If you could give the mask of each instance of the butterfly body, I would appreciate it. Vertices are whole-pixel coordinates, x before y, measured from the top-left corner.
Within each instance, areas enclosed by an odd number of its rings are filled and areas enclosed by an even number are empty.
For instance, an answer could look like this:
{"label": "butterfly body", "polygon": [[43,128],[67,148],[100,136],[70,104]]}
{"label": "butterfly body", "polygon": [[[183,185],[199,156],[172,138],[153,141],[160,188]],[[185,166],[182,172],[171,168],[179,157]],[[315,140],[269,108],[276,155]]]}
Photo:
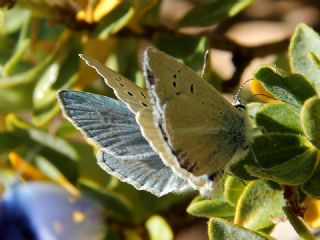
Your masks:
{"label": "butterfly body", "polygon": [[[149,191],[160,197],[169,192],[178,192],[188,189],[199,189],[206,192],[211,190],[213,182],[207,176],[218,174],[247,153],[251,138],[251,129],[246,112],[231,105],[221,94],[189,68],[170,56],[154,48],[148,48],[145,53],[144,68],[147,89],[142,89],[124,77],[108,68],[94,59],[82,55],[81,57],[103,77],[108,86],[112,88],[115,94],[126,106],[109,99],[66,90],[59,93],[58,99],[67,118],[101,149],[98,158],[99,165],[109,173],[131,184],[137,188]],[[126,124],[119,124],[124,120]],[[88,116],[85,112],[91,112]],[[99,101],[93,100],[99,98]]]}

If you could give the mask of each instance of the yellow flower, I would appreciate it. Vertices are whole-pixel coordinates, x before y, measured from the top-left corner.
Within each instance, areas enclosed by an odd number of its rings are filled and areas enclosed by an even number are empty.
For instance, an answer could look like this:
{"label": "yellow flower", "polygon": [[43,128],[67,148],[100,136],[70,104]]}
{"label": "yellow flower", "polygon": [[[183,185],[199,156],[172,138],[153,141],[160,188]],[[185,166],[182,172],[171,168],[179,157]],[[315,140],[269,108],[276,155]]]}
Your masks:
{"label": "yellow flower", "polygon": [[253,79],[250,83],[251,92],[257,96],[259,98],[267,102],[276,103],[280,102],[278,101],[280,100],[275,99],[275,97],[270,94],[263,86],[260,82],[260,81]]}
{"label": "yellow flower", "polygon": [[79,6],[81,6],[81,10],[77,12],[77,17],[76,15],[77,20],[81,20],[90,23],[98,22],[100,19],[109,13],[116,7],[121,3],[121,0],[103,0],[95,1],[89,0],[85,1],[81,0],[83,1],[78,1]]}
{"label": "yellow flower", "polygon": [[304,201],[304,205],[306,206],[306,210],[304,216],[304,220],[307,225],[312,228],[319,228],[320,226],[320,199],[315,199],[310,197],[306,197]]}

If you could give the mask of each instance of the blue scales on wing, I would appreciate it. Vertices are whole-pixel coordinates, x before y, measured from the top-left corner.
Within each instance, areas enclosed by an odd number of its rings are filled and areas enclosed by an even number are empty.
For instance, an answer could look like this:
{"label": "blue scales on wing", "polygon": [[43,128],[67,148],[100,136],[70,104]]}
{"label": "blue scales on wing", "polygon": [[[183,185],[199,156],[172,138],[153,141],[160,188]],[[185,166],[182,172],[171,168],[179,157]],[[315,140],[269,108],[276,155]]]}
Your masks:
{"label": "blue scales on wing", "polygon": [[108,173],[115,176],[121,180],[130,184],[140,190],[146,190],[158,196],[161,196],[171,192],[181,192],[192,188],[188,181],[178,176],[172,172],[171,168],[165,165],[158,154],[154,152],[149,144],[142,135],[139,127],[136,122],[134,114],[130,111],[126,105],[120,101],[110,98],[94,94],[67,90],[63,90],[58,93],[58,98],[66,116],[88,139],[99,147],[99,151],[97,156],[99,165]]}

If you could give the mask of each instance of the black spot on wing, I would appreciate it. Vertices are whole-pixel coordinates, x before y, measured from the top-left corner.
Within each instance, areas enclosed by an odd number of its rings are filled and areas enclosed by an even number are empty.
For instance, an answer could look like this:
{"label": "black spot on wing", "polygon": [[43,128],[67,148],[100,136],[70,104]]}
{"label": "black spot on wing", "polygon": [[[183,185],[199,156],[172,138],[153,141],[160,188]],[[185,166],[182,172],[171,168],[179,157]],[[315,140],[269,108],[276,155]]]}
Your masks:
{"label": "black spot on wing", "polygon": [[143,92],[140,92],[144,99],[146,99],[146,97]]}
{"label": "black spot on wing", "polygon": [[176,82],[174,80],[172,84],[173,84],[173,87],[176,87]]}
{"label": "black spot on wing", "polygon": [[192,83],[190,87],[190,91],[193,95],[194,91],[194,87]]}

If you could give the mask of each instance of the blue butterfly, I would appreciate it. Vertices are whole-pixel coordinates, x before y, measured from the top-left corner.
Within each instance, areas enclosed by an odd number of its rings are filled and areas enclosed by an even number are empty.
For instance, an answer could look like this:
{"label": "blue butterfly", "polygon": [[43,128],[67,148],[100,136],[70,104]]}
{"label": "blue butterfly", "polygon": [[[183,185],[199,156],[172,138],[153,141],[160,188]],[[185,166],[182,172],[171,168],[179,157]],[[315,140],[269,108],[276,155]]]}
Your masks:
{"label": "blue butterfly", "polygon": [[147,89],[140,88],[132,82],[94,59],[81,55],[88,65],[94,68],[104,79],[107,85],[113,89],[115,94],[121,102],[113,99],[93,94],[63,90],[58,93],[58,99],[64,114],[86,137],[100,148],[97,156],[99,165],[107,172],[139,189],[148,191],[158,196],[162,196],[171,192],[182,192],[192,189],[196,189],[203,193],[211,193],[213,186],[212,176],[217,175],[247,154],[252,137],[252,132],[247,113],[242,106],[234,106],[224,99],[218,91],[189,68],[170,56],[154,48],[148,48],[145,53],[144,68]]}

